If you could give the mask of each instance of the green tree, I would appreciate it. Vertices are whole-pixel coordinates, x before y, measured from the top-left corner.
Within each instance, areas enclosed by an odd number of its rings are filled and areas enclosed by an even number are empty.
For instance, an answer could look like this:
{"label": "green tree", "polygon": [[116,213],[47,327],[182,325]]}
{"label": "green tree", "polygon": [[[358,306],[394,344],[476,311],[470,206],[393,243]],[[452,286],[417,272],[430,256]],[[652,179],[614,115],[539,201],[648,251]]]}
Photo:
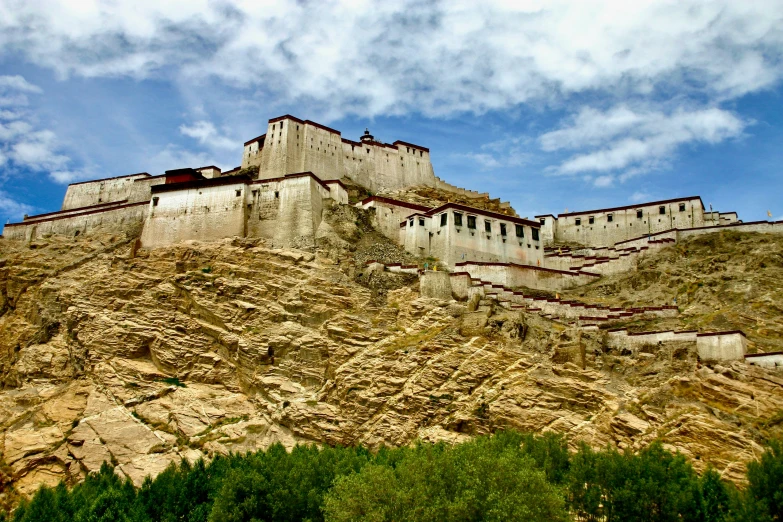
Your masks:
{"label": "green tree", "polygon": [[705,471],[700,480],[701,494],[703,500],[704,522],[722,522],[726,520],[730,509],[730,497],[726,486],[716,471],[710,467]]}
{"label": "green tree", "polygon": [[503,520],[556,521],[566,519],[561,491],[546,480],[546,474],[537,467],[534,459],[524,453],[517,439],[506,434],[495,437],[483,437],[452,447],[443,444],[418,446],[399,450],[394,466],[380,464],[368,465],[358,473],[341,477],[324,500],[325,519],[333,522],[353,520],[374,521],[498,521]]}
{"label": "green tree", "polygon": [[744,508],[752,512],[747,516],[753,516],[760,520],[766,520],[779,521],[783,520],[783,442],[779,439],[773,439],[768,442],[766,450],[758,461],[750,462],[747,467],[748,486],[746,492],[745,503],[750,504]]}

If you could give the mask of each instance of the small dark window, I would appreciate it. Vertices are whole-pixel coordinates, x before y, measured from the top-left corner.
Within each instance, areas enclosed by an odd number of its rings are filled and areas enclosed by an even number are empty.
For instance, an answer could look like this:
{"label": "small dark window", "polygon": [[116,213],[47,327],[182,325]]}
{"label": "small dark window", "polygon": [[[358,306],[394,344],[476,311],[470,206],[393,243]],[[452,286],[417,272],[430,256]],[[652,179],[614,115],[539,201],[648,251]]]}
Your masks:
{"label": "small dark window", "polygon": [[679,210],[680,212],[684,212],[686,210],[686,206],[685,203],[680,203],[679,206]]}
{"label": "small dark window", "polygon": [[576,226],[580,226],[581,224],[581,218],[576,218],[575,220],[575,224]]}
{"label": "small dark window", "polygon": [[282,131],[283,127],[283,121],[281,121],[280,124],[280,128]]}
{"label": "small dark window", "polygon": [[542,218],[539,220],[541,225],[545,225],[546,221],[546,219],[544,218]]}
{"label": "small dark window", "polygon": [[154,197],[152,198],[153,204],[153,206],[158,206],[159,201],[159,197]]}
{"label": "small dark window", "polygon": [[588,220],[589,224],[594,224],[594,218],[595,220],[594,216],[590,216]]}
{"label": "small dark window", "polygon": [[235,193],[236,197],[242,196],[241,195],[241,190],[236,190]]}
{"label": "small dark window", "polygon": [[277,191],[275,191],[274,196],[275,198],[279,198],[279,192]]}
{"label": "small dark window", "polygon": [[461,213],[459,213],[455,212],[454,215],[455,226],[462,226],[463,222],[462,220],[463,216]]}
{"label": "small dark window", "polygon": [[519,237],[524,237],[524,228],[522,225],[516,224],[518,225],[515,225],[516,236]]}
{"label": "small dark window", "polygon": [[665,206],[660,206],[659,209],[659,214],[664,215],[666,210]]}
{"label": "small dark window", "polygon": [[425,223],[424,218],[419,218],[419,226],[424,226]]}
{"label": "small dark window", "polygon": [[469,229],[476,229],[476,217],[474,216],[468,216],[467,221],[467,225]]}
{"label": "small dark window", "polygon": [[492,230],[491,223],[489,220],[485,220],[485,231],[487,232],[491,232]]}
{"label": "small dark window", "polygon": [[607,217],[607,222],[613,222],[613,214],[608,214]]}
{"label": "small dark window", "polygon": [[538,241],[539,239],[539,229],[535,228],[533,228],[532,231],[532,238],[534,241]]}
{"label": "small dark window", "polygon": [[447,213],[443,213],[440,218],[440,226],[445,226],[447,223],[447,218],[448,214]]}
{"label": "small dark window", "polygon": [[272,129],[274,132],[275,128],[275,124],[273,124]]}
{"label": "small dark window", "polygon": [[636,211],[636,215],[637,219],[642,219],[643,217],[643,210],[640,209]]}
{"label": "small dark window", "polygon": [[411,219],[409,221],[409,226],[412,227],[413,227],[414,223],[414,221],[415,220]]}
{"label": "small dark window", "polygon": [[500,232],[501,236],[505,236],[507,235],[506,230],[506,225],[502,223],[500,225]]}

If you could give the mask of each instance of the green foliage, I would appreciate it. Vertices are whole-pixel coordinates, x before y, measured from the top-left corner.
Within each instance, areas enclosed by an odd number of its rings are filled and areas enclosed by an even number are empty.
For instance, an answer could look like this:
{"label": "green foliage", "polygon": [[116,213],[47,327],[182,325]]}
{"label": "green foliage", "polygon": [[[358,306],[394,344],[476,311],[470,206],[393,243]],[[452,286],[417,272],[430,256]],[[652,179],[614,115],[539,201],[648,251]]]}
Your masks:
{"label": "green foliage", "polygon": [[107,464],[70,490],[63,483],[54,488],[42,487],[30,501],[23,501],[10,518],[16,522],[87,522],[120,521],[124,522],[343,521],[409,521],[536,520],[622,521],[771,522],[783,520],[783,443],[773,440],[759,461],[748,465],[748,487],[740,492],[721,480],[719,473],[709,468],[700,478],[682,455],[670,453],[658,442],[635,454],[608,449],[597,452],[584,445],[570,454],[564,437],[553,434],[538,436],[503,431],[456,445],[424,444],[403,448],[382,448],[374,454],[362,448],[299,446],[288,452],[279,444],[261,452],[216,457],[210,462],[172,464],[154,479],[147,478],[138,489]]}
{"label": "green foliage", "polygon": [[660,443],[654,443],[635,455],[629,452],[620,453],[611,449],[597,453],[583,445],[571,463],[572,472],[569,487],[570,502],[575,512],[585,521],[604,520],[608,522],[631,520],[672,521],[702,521],[702,499],[698,477],[683,456],[666,451]]}
{"label": "green foliage", "polygon": [[746,493],[745,502],[749,511],[746,515],[748,520],[779,521],[783,520],[783,440],[771,440],[767,449],[759,461],[749,463],[747,472],[748,482]]}
{"label": "green foliage", "polygon": [[327,520],[335,522],[361,520],[384,521],[503,521],[507,520],[550,521],[566,520],[564,501],[557,487],[547,482],[545,473],[536,467],[535,460],[521,451],[518,438],[510,437],[479,438],[453,447],[443,445],[420,445],[412,449],[398,450],[403,456],[393,465],[376,463],[365,467],[358,473],[340,478],[331,492],[327,495],[324,508]]}

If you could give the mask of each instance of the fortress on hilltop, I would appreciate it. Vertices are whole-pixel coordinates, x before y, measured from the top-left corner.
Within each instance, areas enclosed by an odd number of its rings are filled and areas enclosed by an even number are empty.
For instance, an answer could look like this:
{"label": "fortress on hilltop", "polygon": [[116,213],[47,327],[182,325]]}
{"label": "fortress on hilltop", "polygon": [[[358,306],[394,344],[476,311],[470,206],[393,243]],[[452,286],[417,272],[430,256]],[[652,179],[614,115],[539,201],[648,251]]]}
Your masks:
{"label": "fortress on hilltop", "polygon": [[[367,131],[356,142],[342,137],[340,132],[320,124],[288,115],[269,120],[265,134],[244,143],[241,165],[225,173],[215,166],[170,170],[158,175],[142,173],[70,184],[60,211],[24,217],[23,222],[6,224],[2,234],[5,239],[31,241],[53,234],[76,236],[100,227],[142,227],[139,247],[156,248],[188,240],[210,241],[233,237],[263,238],[271,247],[315,250],[318,238],[328,233],[323,217],[325,208],[350,204],[349,191],[374,194],[352,204],[370,214],[373,227],[422,261],[417,265],[371,262],[373,270],[401,271],[421,275],[422,294],[442,297],[495,299],[509,307],[520,306],[589,327],[626,316],[673,313],[666,307],[625,311],[576,308],[555,298],[541,304],[513,289],[523,287],[554,291],[581,286],[606,275],[634,269],[638,261],[650,251],[687,237],[726,229],[783,233],[783,222],[741,222],[736,213],[708,210],[698,195],[626,206],[537,216],[533,219],[518,218],[507,202],[487,210],[490,195],[450,185],[434,175],[429,148],[398,140],[391,144],[379,142]],[[744,354],[744,336],[729,331],[725,337],[694,338],[711,358],[739,358]],[[440,194],[440,204],[430,206],[408,201],[394,194],[422,187]],[[632,343],[627,333],[613,333],[613,342]],[[425,261],[430,268],[439,262],[442,271],[422,271]]]}

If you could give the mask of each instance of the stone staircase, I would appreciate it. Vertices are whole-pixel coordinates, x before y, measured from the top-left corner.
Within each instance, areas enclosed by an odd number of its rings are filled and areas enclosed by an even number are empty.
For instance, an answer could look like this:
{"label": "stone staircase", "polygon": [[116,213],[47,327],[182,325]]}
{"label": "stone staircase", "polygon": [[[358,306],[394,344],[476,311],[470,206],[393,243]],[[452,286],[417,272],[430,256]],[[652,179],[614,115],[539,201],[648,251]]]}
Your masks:
{"label": "stone staircase", "polygon": [[[479,296],[479,305],[486,305],[490,300],[500,307],[511,310],[517,310],[538,314],[549,319],[572,325],[587,326],[594,326],[634,318],[675,317],[679,314],[676,306],[643,307],[626,309],[587,304],[575,301],[556,298],[546,298],[526,295],[522,292],[517,291],[479,279],[471,278],[468,290],[468,300],[473,299],[475,294]],[[464,277],[459,273],[454,277]]]}
{"label": "stone staircase", "polygon": [[629,271],[637,265],[639,259],[653,250],[667,246],[675,242],[671,237],[662,239],[648,240],[646,244],[641,246],[588,248],[574,249],[567,247],[544,247],[544,266],[553,269],[577,271],[586,271],[602,275],[609,275]]}

